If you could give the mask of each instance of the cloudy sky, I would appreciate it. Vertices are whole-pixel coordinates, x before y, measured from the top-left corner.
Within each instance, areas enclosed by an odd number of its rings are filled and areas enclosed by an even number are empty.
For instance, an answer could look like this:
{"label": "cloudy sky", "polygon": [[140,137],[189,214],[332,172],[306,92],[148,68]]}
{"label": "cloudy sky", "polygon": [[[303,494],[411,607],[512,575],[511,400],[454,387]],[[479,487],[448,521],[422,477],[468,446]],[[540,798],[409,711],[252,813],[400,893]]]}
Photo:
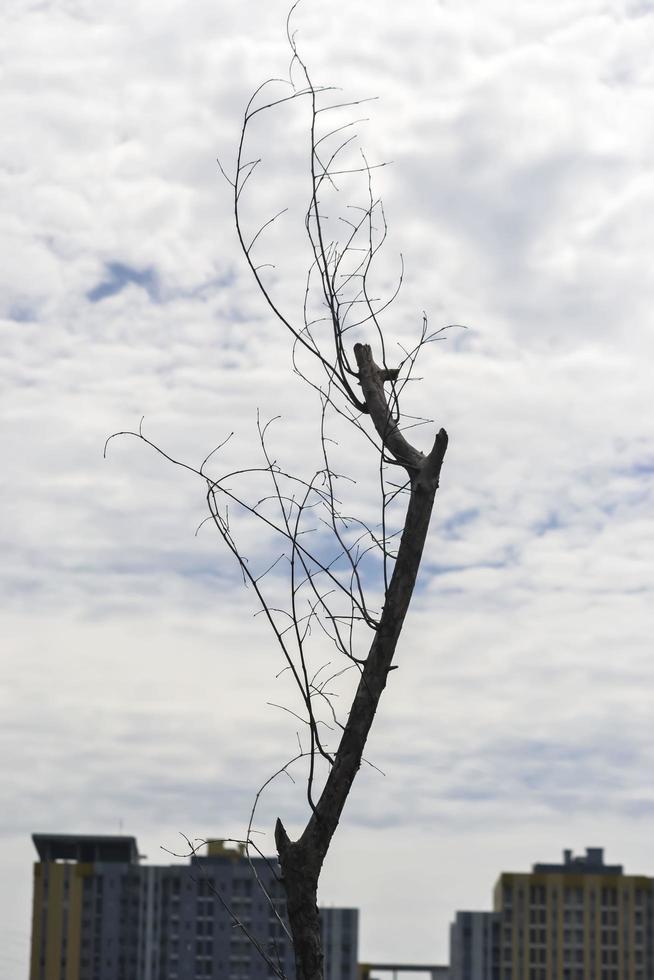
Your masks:
{"label": "cloudy sky", "polygon": [[[379,286],[390,284],[404,254],[404,289],[385,321],[390,351],[416,333],[425,309],[433,327],[459,322],[469,328],[428,349],[411,405],[451,435],[420,586],[368,754],[376,767],[362,770],[324,874],[321,901],[360,907],[363,959],[441,962],[447,958],[447,925],[456,908],[489,908],[496,874],[558,857],[563,847],[603,846],[630,871],[653,874],[652,634],[654,458],[652,427],[654,130],[654,7],[649,0],[456,0],[305,1],[295,19],[299,41],[317,83],[340,86],[348,99],[378,96],[357,131],[369,160],[393,162],[375,174],[390,230]],[[255,790],[296,749],[296,722],[268,704],[289,698],[277,652],[221,541],[205,526],[203,486],[132,439],[114,441],[103,459],[105,437],[145,420],[146,433],[173,455],[195,463],[234,429],[221,463],[228,469],[257,459],[256,417],[283,416],[274,431],[274,453],[309,477],[316,465],[317,405],[291,374],[289,343],[258,295],[236,244],[227,186],[214,161],[232,167],[243,106],[261,79],[286,75],[285,3],[278,0],[6,0],[1,17],[1,221],[2,583],[0,976],[24,980],[27,968],[33,832],[133,833],[150,861],[168,860],[159,847],[179,848],[179,836],[242,836]],[[292,108],[261,126],[257,152],[264,157],[247,205],[263,219],[288,203],[289,212],[259,246],[277,295],[291,313],[301,306],[307,261],[296,216],[307,195],[305,119]],[[275,783],[257,818],[261,847],[271,849],[274,816],[300,827],[303,794],[288,781]],[[365,469],[365,457],[345,441],[341,448],[352,467]],[[245,548],[256,557],[257,534],[245,526]],[[429,426],[414,435],[426,448],[434,434]],[[362,479],[360,507],[372,506]]]}

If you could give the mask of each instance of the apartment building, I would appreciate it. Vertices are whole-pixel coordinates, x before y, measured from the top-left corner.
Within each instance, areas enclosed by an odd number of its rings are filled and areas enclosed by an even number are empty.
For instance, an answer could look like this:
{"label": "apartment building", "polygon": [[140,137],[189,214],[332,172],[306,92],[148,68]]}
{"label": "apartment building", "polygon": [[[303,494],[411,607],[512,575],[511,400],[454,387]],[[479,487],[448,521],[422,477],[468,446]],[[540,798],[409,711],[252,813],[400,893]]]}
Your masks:
{"label": "apartment building", "polygon": [[567,849],[562,864],[534,864],[531,873],[502,873],[495,888],[494,908],[500,919],[501,980],[652,980],[654,976],[654,879],[640,875],[625,875],[622,866],[604,864],[603,848],[587,848],[585,855],[576,857]]}
{"label": "apartment building", "polygon": [[494,912],[478,911],[458,911],[450,929],[450,980],[500,980],[500,957],[499,953],[500,933],[500,916]]}
{"label": "apartment building", "polygon": [[625,875],[622,866],[604,863],[603,849],[590,847],[582,856],[574,856],[571,850],[564,851],[562,864],[537,863],[526,873],[506,872],[501,874],[495,887],[492,912],[459,912],[451,928],[451,980],[654,980],[654,879],[643,875]]}
{"label": "apartment building", "polygon": [[[188,865],[143,865],[134,837],[34,834],[33,839],[40,860],[34,866],[32,941],[30,980],[265,980],[280,973],[292,980],[295,972],[291,945],[288,937],[284,890],[278,878],[277,858],[247,858],[242,847],[233,847],[220,840],[209,842],[205,854],[192,856]],[[357,980],[358,909],[321,909],[327,980]]]}

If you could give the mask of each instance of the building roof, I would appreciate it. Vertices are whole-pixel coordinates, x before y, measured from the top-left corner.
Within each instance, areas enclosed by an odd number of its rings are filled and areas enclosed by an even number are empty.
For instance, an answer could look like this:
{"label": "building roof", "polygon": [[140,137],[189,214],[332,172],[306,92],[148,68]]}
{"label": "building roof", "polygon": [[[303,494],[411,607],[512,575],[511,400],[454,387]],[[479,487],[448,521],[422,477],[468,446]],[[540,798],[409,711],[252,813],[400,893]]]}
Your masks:
{"label": "building roof", "polygon": [[136,838],[131,836],[84,835],[68,834],[45,834],[36,833],[31,836],[41,862],[65,861],[91,863],[98,862],[138,863],[139,858]]}
{"label": "building roof", "polygon": [[589,874],[619,875],[623,874],[623,867],[619,865],[605,865],[603,857],[603,848],[593,847],[587,847],[585,855],[574,856],[572,850],[564,850],[563,855],[564,859],[563,864],[538,863],[533,865],[533,872],[538,873]]}

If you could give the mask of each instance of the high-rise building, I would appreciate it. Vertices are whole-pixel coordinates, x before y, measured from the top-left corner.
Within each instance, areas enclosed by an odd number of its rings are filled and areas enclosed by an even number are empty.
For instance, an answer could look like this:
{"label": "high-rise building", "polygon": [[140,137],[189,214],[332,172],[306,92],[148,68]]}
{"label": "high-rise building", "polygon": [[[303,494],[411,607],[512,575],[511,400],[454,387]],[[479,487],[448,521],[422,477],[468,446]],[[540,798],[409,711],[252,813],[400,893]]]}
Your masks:
{"label": "high-rise building", "polygon": [[563,864],[534,864],[531,873],[502,873],[495,887],[494,907],[501,921],[501,980],[652,980],[654,976],[654,878],[624,874],[622,866],[604,864],[602,848],[587,848],[586,855],[575,857],[566,849]]}
{"label": "high-rise building", "polygon": [[[87,836],[36,834],[32,836],[40,859],[35,865],[30,980],[262,980],[277,975],[274,966],[290,980],[294,977],[294,961],[288,935],[284,893],[275,858],[247,858],[242,847],[229,847],[222,841],[209,842],[206,855],[193,855],[189,865],[148,866],[140,863],[137,844],[134,837]],[[358,909],[320,909],[325,949],[325,980],[357,980]]]}
{"label": "high-rise building", "polygon": [[654,980],[654,878],[624,874],[622,866],[604,864],[602,848],[587,848],[585,855],[575,857],[570,850],[565,850],[563,864],[534,864],[530,873],[502,873],[494,888],[494,912],[459,912],[451,928],[451,980]]}
{"label": "high-rise building", "polygon": [[500,920],[496,913],[483,911],[457,911],[455,920],[450,927],[450,980],[500,980],[499,964]]}
{"label": "high-rise building", "polygon": [[358,975],[358,909],[350,908],[320,908],[320,912],[323,946],[325,958],[324,969],[324,980],[354,980]]}

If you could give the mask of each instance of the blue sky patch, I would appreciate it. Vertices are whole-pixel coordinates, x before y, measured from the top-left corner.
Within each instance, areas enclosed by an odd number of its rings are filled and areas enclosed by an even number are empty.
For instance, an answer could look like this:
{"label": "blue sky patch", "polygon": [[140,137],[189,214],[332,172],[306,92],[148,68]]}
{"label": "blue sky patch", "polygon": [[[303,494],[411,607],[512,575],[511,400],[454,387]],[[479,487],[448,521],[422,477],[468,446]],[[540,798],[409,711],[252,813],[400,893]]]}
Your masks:
{"label": "blue sky patch", "polygon": [[155,271],[152,267],[140,270],[118,262],[114,262],[105,264],[105,277],[85,295],[90,302],[96,303],[119,293],[128,285],[132,283],[142,287],[153,302],[158,302],[160,298],[159,281]]}
{"label": "blue sky patch", "polygon": [[562,529],[563,525],[558,514],[551,510],[546,517],[532,526],[535,534],[540,537],[551,531],[559,530]]}
{"label": "blue sky patch", "polygon": [[473,522],[479,517],[479,508],[468,508],[457,512],[447,519],[441,522],[440,526],[442,535],[447,538],[459,539],[463,536],[457,532],[460,529]]}
{"label": "blue sky patch", "polygon": [[646,459],[635,462],[629,469],[625,471],[627,475],[634,476],[650,476],[654,474],[654,458],[648,460]]}
{"label": "blue sky patch", "polygon": [[21,305],[13,305],[9,308],[8,317],[15,322],[27,323],[36,321],[36,312],[28,307]]}

